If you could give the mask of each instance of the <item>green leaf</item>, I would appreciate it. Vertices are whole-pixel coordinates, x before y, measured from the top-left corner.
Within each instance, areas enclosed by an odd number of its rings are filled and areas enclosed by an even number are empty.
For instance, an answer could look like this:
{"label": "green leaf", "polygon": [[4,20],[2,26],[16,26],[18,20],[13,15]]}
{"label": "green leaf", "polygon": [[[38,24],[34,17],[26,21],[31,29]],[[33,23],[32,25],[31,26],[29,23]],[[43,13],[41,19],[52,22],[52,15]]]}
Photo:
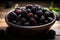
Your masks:
{"label": "green leaf", "polygon": [[58,8],[54,8],[55,11],[60,12],[60,9]]}
{"label": "green leaf", "polygon": [[51,11],[55,14],[59,14],[58,13],[60,14],[60,12],[58,12],[54,10]]}
{"label": "green leaf", "polygon": [[52,1],[49,9],[52,10],[54,9],[54,5],[53,1]]}

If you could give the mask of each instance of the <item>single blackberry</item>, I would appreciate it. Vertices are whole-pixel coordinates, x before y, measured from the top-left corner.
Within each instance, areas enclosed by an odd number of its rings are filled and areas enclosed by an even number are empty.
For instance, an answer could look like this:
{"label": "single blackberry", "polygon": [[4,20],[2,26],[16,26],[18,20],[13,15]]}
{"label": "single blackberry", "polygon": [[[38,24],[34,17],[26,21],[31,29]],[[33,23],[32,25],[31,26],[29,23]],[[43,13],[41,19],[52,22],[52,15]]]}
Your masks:
{"label": "single blackberry", "polygon": [[25,21],[24,26],[30,26],[30,22],[26,22]]}
{"label": "single blackberry", "polygon": [[37,12],[36,10],[36,14],[39,16],[37,17],[41,17],[43,14],[42,10],[38,10]]}
{"label": "single blackberry", "polygon": [[48,17],[47,21],[48,19],[48,22],[50,22],[54,19],[50,17]]}
{"label": "single blackberry", "polygon": [[54,30],[49,30],[47,33],[48,37],[46,38],[50,38],[51,40],[51,38],[55,38],[56,33],[55,32]]}
{"label": "single blackberry", "polygon": [[35,14],[37,9],[34,5],[31,9],[32,13]]}
{"label": "single blackberry", "polygon": [[28,9],[29,8],[30,10],[33,5],[32,4],[28,4],[27,6],[26,4],[26,9]]}
{"label": "single blackberry", "polygon": [[44,23],[45,19],[44,15],[43,17],[42,15],[39,21],[42,23]]}
{"label": "single blackberry", "polygon": [[12,12],[8,14],[8,20],[11,22],[16,21],[17,17],[17,15],[13,12]]}

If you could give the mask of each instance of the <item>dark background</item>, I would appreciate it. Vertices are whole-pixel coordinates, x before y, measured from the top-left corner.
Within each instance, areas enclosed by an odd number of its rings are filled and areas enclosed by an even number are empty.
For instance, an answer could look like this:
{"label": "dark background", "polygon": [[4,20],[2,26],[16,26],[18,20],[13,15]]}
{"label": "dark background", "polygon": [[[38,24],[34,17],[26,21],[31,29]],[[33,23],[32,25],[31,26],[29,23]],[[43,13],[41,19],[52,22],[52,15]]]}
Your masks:
{"label": "dark background", "polygon": [[21,4],[26,2],[30,2],[37,3],[42,2],[48,4],[48,7],[50,5],[52,1],[53,1],[55,6],[60,8],[60,0],[4,0],[0,0],[0,4],[3,4],[1,3],[6,4],[8,3],[6,2],[12,1],[14,3],[15,2],[16,3],[20,2]]}
{"label": "dark background", "polygon": [[55,3],[59,3],[60,1],[60,0],[0,0],[0,3],[3,2],[13,1],[13,2],[17,1],[15,2],[22,1],[37,1],[48,2],[54,1]]}

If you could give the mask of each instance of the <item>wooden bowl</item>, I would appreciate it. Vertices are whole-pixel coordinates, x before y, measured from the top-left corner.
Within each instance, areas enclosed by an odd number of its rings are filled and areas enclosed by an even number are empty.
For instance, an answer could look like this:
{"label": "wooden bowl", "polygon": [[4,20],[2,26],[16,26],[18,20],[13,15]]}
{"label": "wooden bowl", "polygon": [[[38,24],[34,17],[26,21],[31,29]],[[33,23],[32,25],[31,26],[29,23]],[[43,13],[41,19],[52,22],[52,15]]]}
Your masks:
{"label": "wooden bowl", "polygon": [[10,28],[18,33],[24,34],[27,35],[33,35],[37,33],[42,33],[48,31],[53,24],[54,24],[56,20],[56,16],[54,14],[54,18],[53,21],[52,21],[49,23],[44,25],[34,26],[20,26],[12,23],[8,21],[7,15],[11,12],[15,10],[14,8],[13,10],[12,10],[5,15],[5,20],[7,24]]}

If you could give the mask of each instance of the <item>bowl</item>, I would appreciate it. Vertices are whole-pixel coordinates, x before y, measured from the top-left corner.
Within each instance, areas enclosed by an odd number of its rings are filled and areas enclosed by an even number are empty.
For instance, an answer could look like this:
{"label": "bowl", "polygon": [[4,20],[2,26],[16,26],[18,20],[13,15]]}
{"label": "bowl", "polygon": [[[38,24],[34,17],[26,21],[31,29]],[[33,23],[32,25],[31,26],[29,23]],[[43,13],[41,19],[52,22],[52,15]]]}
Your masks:
{"label": "bowl", "polygon": [[14,24],[10,22],[9,22],[7,17],[9,13],[15,10],[14,8],[13,10],[9,11],[5,16],[5,20],[7,24],[12,30],[17,31],[15,32],[20,34],[27,35],[36,35],[34,34],[40,33],[47,32],[52,26],[55,22],[56,21],[56,17],[54,13],[54,17],[53,21],[50,22],[50,23],[42,25],[36,26],[21,26]]}

